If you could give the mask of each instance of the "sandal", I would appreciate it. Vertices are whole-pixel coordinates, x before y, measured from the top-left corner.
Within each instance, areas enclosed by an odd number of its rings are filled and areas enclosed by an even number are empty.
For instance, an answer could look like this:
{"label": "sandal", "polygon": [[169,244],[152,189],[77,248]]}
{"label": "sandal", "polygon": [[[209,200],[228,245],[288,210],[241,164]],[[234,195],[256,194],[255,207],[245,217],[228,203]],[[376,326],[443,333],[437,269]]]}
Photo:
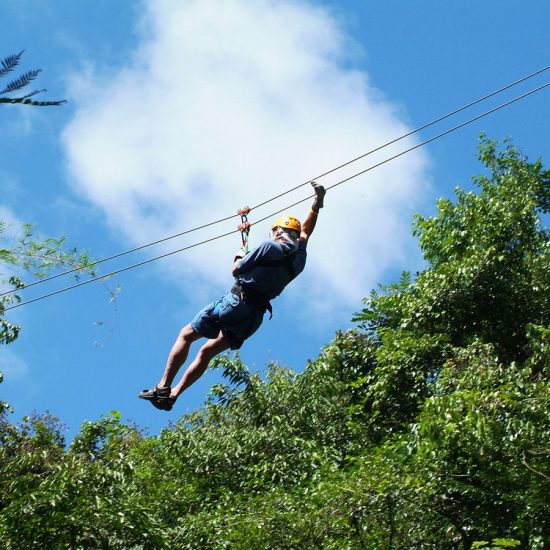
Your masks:
{"label": "sandal", "polygon": [[173,403],[174,401],[170,394],[171,390],[169,387],[164,388],[160,388],[157,386],[151,389],[146,389],[139,393],[137,397],[151,402],[153,406],[161,410],[170,411],[173,407]]}

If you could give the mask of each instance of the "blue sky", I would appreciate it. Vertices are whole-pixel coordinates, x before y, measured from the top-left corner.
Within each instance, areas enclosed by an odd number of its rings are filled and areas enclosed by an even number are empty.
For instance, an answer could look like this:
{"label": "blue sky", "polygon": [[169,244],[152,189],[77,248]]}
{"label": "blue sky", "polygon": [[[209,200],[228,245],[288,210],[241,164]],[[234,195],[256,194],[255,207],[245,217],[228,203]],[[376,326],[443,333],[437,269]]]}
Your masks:
{"label": "blue sky", "polygon": [[[1,108],[0,215],[7,221],[33,222],[40,236],[65,235],[68,243],[100,258],[231,214],[242,206],[256,204],[548,64],[550,49],[546,35],[550,6],[547,1],[339,1],[91,1],[5,0],[0,6],[2,57],[25,50],[20,70],[43,68],[35,87],[48,89],[42,99],[68,99],[64,107],[39,109],[5,105]],[[123,285],[114,306],[102,284],[94,284],[12,311],[8,318],[23,325],[19,341],[0,350],[0,369],[6,374],[0,397],[15,406],[13,421],[34,411],[49,411],[67,424],[70,439],[84,420],[94,420],[113,410],[154,434],[184,413],[199,407],[218,375],[209,373],[182,396],[172,413],[161,413],[135,397],[138,391],[157,382],[174,337],[202,305],[220,296],[231,284],[230,263],[240,240],[238,234],[120,275],[108,285]],[[496,140],[508,136],[532,158],[549,159],[549,91],[545,90],[331,191],[309,247],[308,267],[299,279],[273,304],[275,314],[241,350],[242,359],[254,370],[264,371],[269,360],[301,370],[339,330],[352,326],[350,319],[372,287],[393,281],[402,270],[420,270],[423,263],[409,229],[413,212],[433,213],[437,196],[451,196],[454,185],[470,186],[470,177],[482,171],[474,156],[481,131]],[[104,273],[233,229],[239,221],[235,220],[100,267]],[[547,81],[547,72],[475,109],[392,148],[394,153]],[[308,195],[303,188],[251,214],[251,222]],[[389,150],[321,181],[329,185],[388,156]],[[29,298],[65,285],[59,281],[27,290]],[[251,242],[264,240],[270,225],[266,222],[253,227]],[[302,204],[291,211],[302,218],[308,208]]]}

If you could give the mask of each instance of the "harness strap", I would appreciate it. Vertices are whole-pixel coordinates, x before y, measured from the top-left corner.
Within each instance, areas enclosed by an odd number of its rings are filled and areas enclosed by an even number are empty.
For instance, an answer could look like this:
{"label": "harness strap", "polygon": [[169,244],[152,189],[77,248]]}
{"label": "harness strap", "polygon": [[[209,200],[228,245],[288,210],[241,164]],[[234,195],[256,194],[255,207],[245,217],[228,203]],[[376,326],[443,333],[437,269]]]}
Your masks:
{"label": "harness strap", "polygon": [[[231,290],[232,293],[242,298],[247,303],[264,312],[267,310],[270,314],[270,319],[272,318],[273,312],[270,300],[267,295],[255,289],[248,287],[244,287],[241,283],[237,281]],[[294,253],[291,253],[278,260],[262,261],[258,266],[265,267],[285,267],[289,274],[290,280],[294,279],[297,274],[293,264]],[[243,241],[244,239],[244,232],[243,234]]]}
{"label": "harness strap", "polygon": [[255,289],[248,287],[243,287],[240,283],[236,282],[231,291],[235,295],[242,297],[243,301],[264,312],[267,310],[270,314],[270,319],[272,318],[273,312],[269,298],[263,293]]}

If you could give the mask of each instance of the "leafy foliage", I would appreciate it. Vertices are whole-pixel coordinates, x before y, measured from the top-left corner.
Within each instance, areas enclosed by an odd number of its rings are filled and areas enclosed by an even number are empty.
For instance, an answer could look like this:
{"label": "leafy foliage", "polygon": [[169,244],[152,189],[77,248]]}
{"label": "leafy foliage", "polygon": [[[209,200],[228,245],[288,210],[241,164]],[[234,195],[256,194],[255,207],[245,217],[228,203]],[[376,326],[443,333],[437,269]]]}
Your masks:
{"label": "leafy foliage", "polygon": [[0,76],[1,77],[12,71],[18,64],[23,53],[23,51],[18,54],[11,55],[7,57],[1,61]]}
{"label": "leafy foliage", "polygon": [[[50,101],[36,101],[29,98],[47,90],[34,90],[26,95],[18,97],[0,97],[0,104],[16,103],[21,104],[37,106],[58,106],[66,102],[66,100]],[[32,82],[40,73],[42,69],[27,71],[17,78],[7,84],[4,88],[0,90],[0,96],[12,93],[22,89]],[[0,63],[0,78],[8,74],[18,65],[24,52],[23,50],[17,54],[7,56]]]}
{"label": "leafy foliage", "polygon": [[478,194],[458,190],[455,204],[441,199],[436,217],[417,217],[414,228],[429,267],[414,277],[405,272],[397,284],[383,287],[365,300],[356,329],[339,333],[300,374],[272,363],[263,377],[248,370],[238,355],[218,357],[212,367],[221,370],[227,383],[214,385],[205,405],[153,438],[121,423],[119,413],[85,424],[68,449],[64,445],[61,426],[49,416],[33,417],[17,427],[3,419],[0,434],[0,534],[5,548],[250,548],[397,549],[546,548],[550,543],[550,374],[549,241],[539,215],[548,211],[549,174],[539,162],[531,163],[506,142],[503,147],[483,138],[479,157],[492,174],[477,178]]}
{"label": "leafy foliage", "polygon": [[[49,275],[53,270],[61,268],[78,268],[75,274],[76,280],[84,273],[94,275],[93,265],[87,253],[78,252],[75,248],[67,251],[63,250],[65,238],[48,238],[44,240],[36,239],[31,225],[25,224],[22,228],[22,232],[17,241],[8,248],[0,248],[0,264],[3,272],[0,272],[0,277],[4,277],[2,284],[8,286],[8,290],[4,290],[0,296],[0,344],[8,344],[14,341],[19,333],[20,327],[5,320],[3,311],[8,307],[21,301],[20,297],[17,292],[25,287],[20,275],[24,272],[40,279]],[[0,220],[0,236],[5,230],[7,225]]]}

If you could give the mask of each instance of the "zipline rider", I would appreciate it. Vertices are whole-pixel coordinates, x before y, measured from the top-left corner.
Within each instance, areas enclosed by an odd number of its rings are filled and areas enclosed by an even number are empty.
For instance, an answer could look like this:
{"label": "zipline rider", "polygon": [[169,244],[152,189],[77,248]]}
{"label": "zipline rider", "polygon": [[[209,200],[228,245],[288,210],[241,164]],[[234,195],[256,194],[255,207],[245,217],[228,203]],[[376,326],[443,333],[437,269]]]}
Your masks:
{"label": "zipline rider", "polygon": [[[189,387],[204,374],[211,359],[229,348],[236,350],[261,326],[266,309],[272,314],[270,301],[279,295],[290,282],[302,272],[305,266],[307,242],[313,231],[326,193],[324,187],[312,182],[316,197],[303,224],[293,216],[284,216],[273,223],[269,239],[247,254],[242,247],[235,257],[232,273],[236,278],[235,286],[225,296],[202,309],[191,322],[182,329],[170,352],[162,378],[155,388],[141,391],[137,397],[150,401],[156,408],[169,411],[181,393]],[[207,342],[200,348],[194,360],[187,368],[180,382],[174,388],[170,388],[179,370],[186,360],[192,343],[201,338],[208,338]]]}

